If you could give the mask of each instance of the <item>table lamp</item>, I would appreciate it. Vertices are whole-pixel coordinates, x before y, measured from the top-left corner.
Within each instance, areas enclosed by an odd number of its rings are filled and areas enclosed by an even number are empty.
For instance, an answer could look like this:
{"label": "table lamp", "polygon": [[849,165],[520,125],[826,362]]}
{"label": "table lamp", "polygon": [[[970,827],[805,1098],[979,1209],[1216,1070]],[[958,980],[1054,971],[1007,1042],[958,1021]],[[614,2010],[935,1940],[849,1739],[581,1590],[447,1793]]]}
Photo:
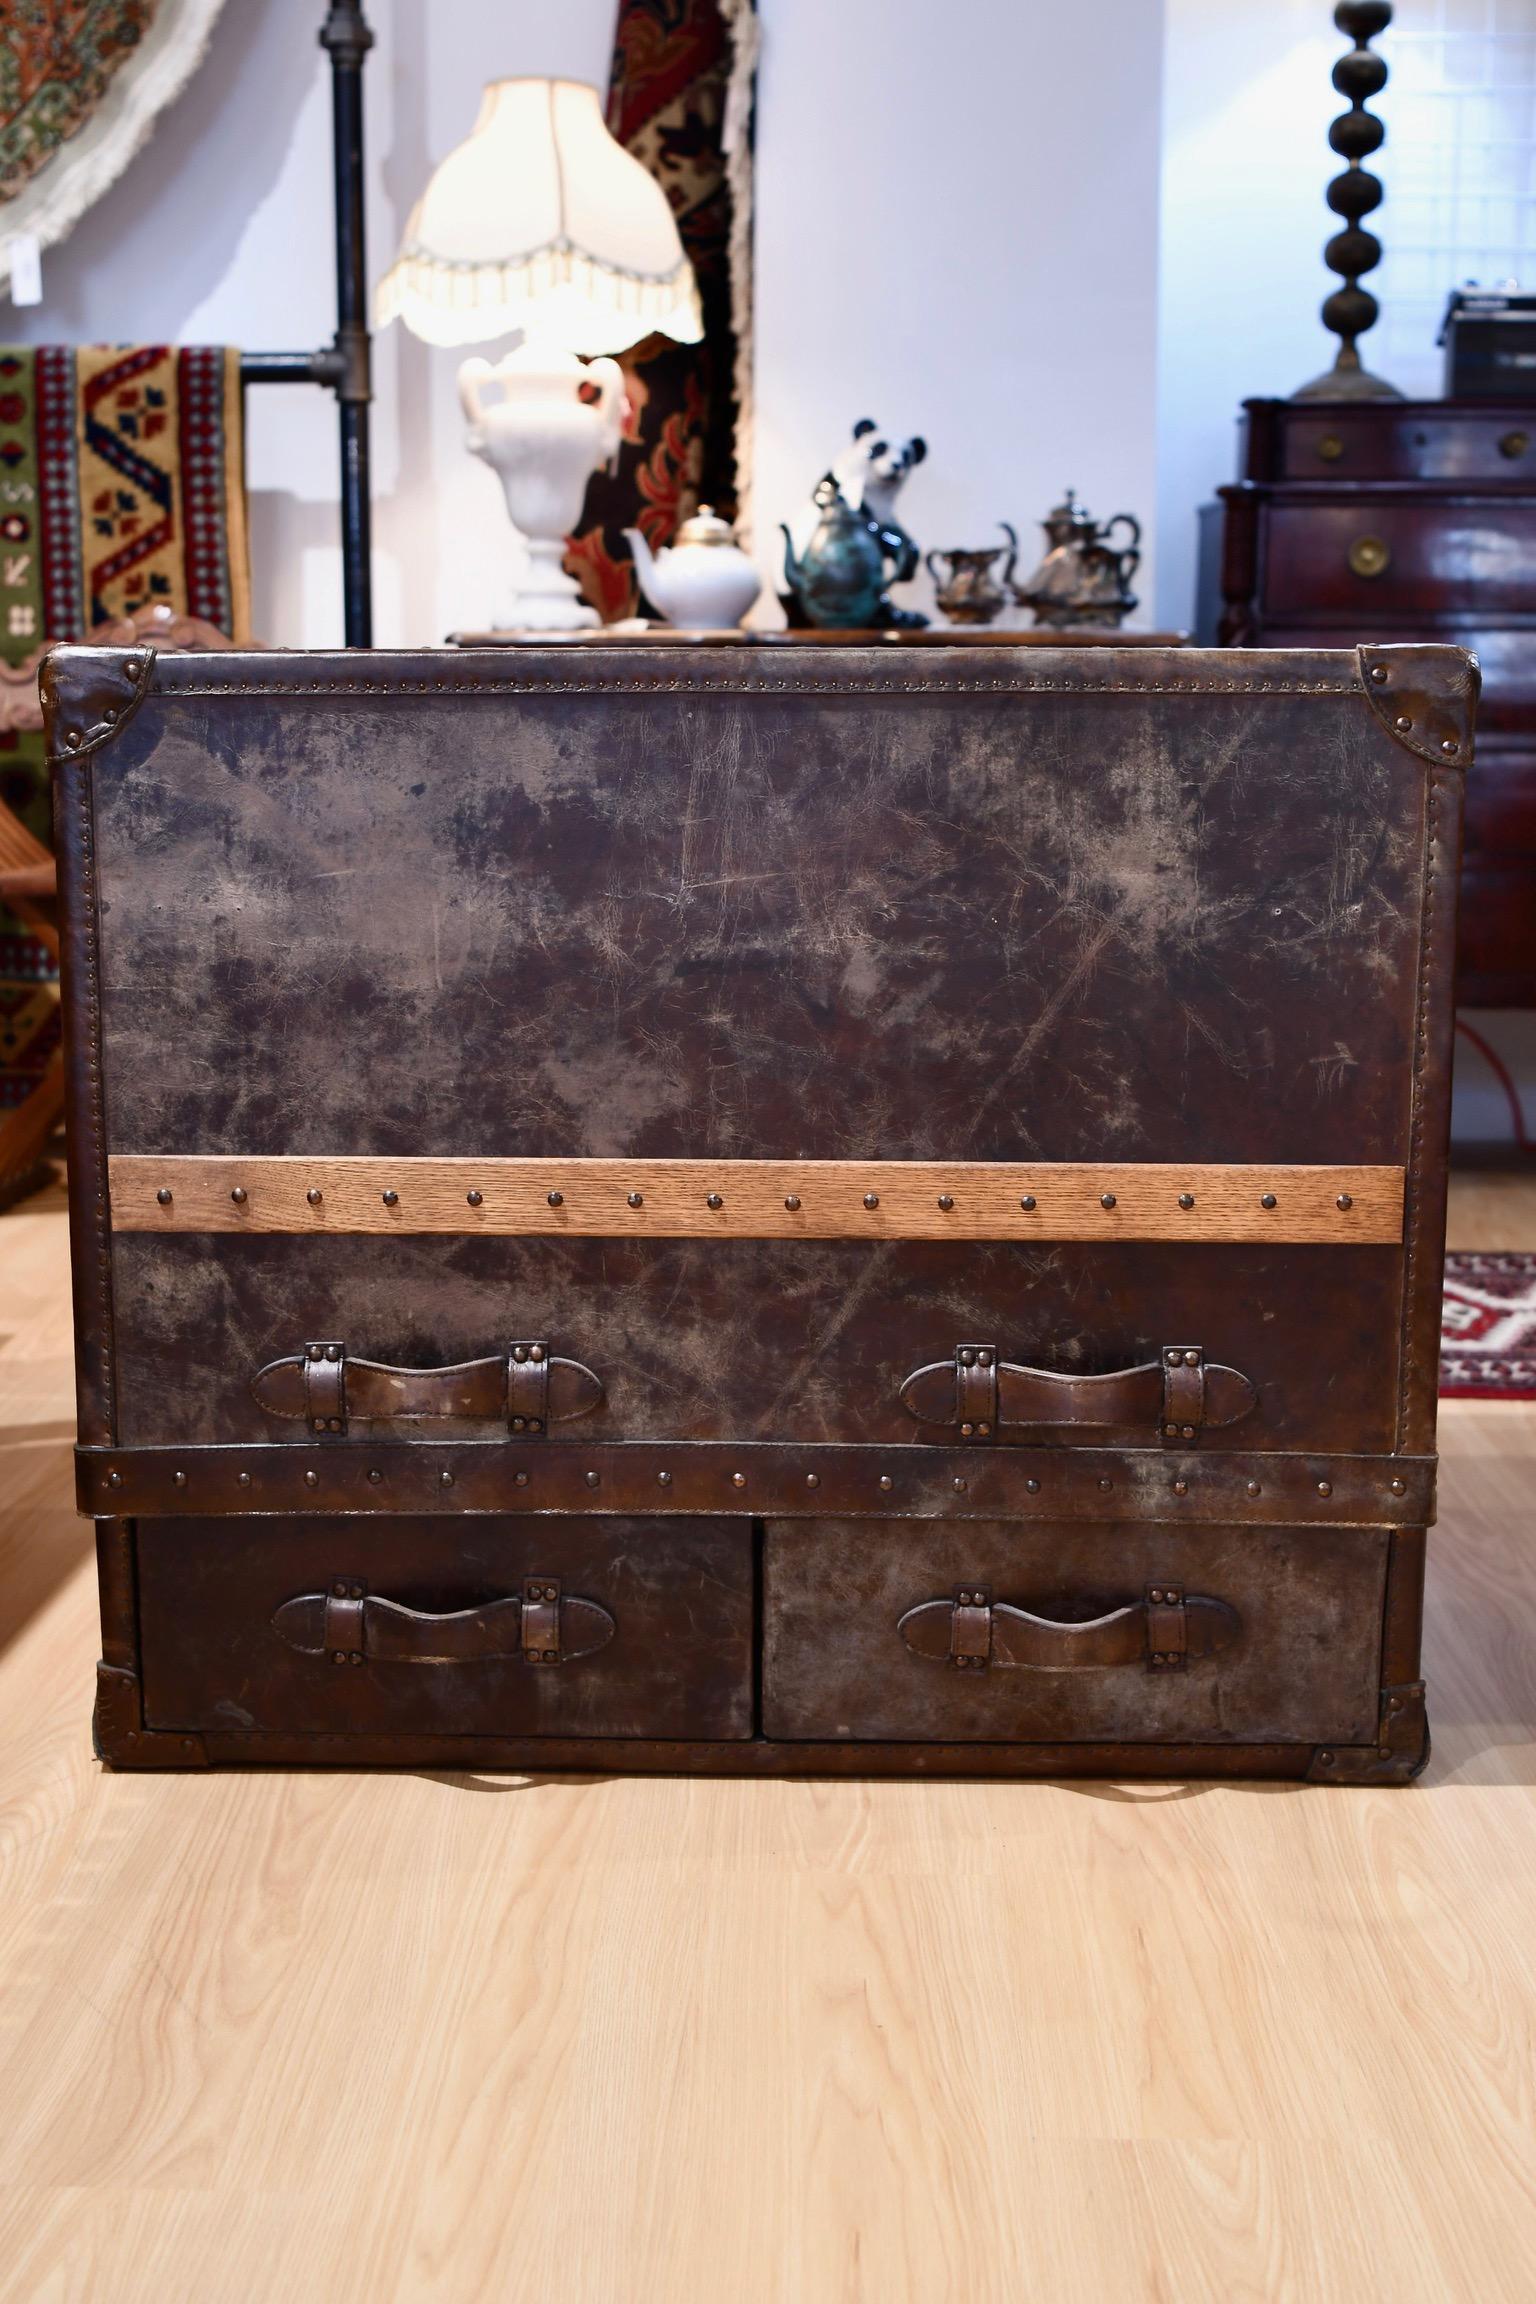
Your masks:
{"label": "table lamp", "polygon": [[521,343],[496,363],[472,356],[457,371],[470,448],[497,471],[511,519],[528,547],[526,579],[496,621],[510,630],[574,630],[599,622],[562,566],[566,539],[580,518],[588,477],[618,452],[625,412],[623,372],[610,355],[659,330],[686,344],[702,338],[702,322],[696,281],[662,185],[608,133],[594,87],[570,80],[524,77],[487,85],[473,133],[436,170],[408,223],[403,246],[377,291],[379,325],[398,317],[430,344],[465,346],[521,330]]}

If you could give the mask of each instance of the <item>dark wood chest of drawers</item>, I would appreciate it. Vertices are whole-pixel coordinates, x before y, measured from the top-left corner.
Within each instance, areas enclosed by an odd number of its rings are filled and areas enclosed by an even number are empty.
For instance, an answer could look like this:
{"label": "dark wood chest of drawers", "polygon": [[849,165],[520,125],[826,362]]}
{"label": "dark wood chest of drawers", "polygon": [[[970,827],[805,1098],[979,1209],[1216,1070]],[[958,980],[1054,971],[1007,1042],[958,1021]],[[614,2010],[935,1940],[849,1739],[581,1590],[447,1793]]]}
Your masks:
{"label": "dark wood chest of drawers", "polygon": [[1465,1006],[1536,1006],[1536,409],[1515,404],[1401,400],[1360,405],[1247,401],[1242,481],[1221,491],[1225,507],[1222,642],[1231,646],[1310,646],[1443,637],[1474,650],[1484,672],[1476,769],[1468,780],[1457,996]]}

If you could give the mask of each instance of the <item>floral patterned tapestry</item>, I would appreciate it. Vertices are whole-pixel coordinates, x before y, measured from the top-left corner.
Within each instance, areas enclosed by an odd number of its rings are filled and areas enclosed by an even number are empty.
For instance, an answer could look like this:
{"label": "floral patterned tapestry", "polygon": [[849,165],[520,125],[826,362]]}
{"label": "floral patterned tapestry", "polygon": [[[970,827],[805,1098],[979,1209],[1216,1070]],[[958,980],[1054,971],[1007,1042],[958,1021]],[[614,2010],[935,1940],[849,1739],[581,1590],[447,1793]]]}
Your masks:
{"label": "floral patterned tapestry", "polygon": [[568,548],[566,565],[606,622],[636,613],[637,583],[623,529],[638,526],[654,549],[670,541],[681,521],[703,500],[734,518],[737,506],[737,369],[742,265],[732,263],[733,234],[740,251],[744,170],[732,167],[725,148],[733,78],[743,60],[750,75],[751,9],[734,0],[620,0],[607,120],[614,136],[644,163],[666,189],[699,284],[705,327],[703,342],[687,346],[655,334],[620,356],[632,407],[615,472],[593,475],[581,523]]}
{"label": "floral patterned tapestry", "polygon": [[[93,629],[144,607],[165,606],[203,618],[236,639],[248,636],[249,602],[239,354],[226,347],[0,346],[0,660],[29,671],[48,642],[88,639]],[[36,1084],[58,1037],[53,960],[42,942],[0,906],[0,1110],[20,1104]],[[0,797],[41,840],[50,838],[48,781],[42,731],[0,723]]]}

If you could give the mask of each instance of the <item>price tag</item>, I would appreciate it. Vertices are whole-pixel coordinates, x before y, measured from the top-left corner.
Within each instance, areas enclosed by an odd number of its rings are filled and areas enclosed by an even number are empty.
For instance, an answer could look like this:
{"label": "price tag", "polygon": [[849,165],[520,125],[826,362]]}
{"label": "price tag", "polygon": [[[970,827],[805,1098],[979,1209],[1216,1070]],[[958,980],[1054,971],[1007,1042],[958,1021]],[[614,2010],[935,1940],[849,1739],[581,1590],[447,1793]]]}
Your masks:
{"label": "price tag", "polygon": [[12,302],[17,306],[35,306],[42,302],[40,242],[35,234],[22,233],[9,236],[8,248]]}

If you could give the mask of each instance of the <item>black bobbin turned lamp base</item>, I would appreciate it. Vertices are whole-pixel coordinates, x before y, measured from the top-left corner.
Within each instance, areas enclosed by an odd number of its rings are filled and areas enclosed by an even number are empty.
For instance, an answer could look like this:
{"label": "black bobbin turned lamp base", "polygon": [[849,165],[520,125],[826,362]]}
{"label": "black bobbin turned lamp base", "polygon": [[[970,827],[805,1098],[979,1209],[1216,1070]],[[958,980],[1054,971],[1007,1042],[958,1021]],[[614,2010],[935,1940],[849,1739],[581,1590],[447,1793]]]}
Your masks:
{"label": "black bobbin turned lamp base", "polygon": [[1333,367],[1295,392],[1296,401],[1378,400],[1402,397],[1396,388],[1363,367],[1356,340],[1375,323],[1380,311],[1376,298],[1358,282],[1381,261],[1381,244],[1360,220],[1378,207],[1383,195],[1380,180],[1360,164],[1385,141],[1383,124],[1366,109],[1366,99],[1380,93],[1388,77],[1387,67],[1367,44],[1392,21],[1392,0],[1340,0],[1334,11],[1334,24],[1355,42],[1353,50],[1340,58],[1332,73],[1333,86],[1352,106],[1331,124],[1328,143],[1348,165],[1328,186],[1327,203],[1344,225],[1328,242],[1324,252],[1327,265],[1339,274],[1344,284],[1328,296],[1320,309],[1324,324],[1342,339]]}

